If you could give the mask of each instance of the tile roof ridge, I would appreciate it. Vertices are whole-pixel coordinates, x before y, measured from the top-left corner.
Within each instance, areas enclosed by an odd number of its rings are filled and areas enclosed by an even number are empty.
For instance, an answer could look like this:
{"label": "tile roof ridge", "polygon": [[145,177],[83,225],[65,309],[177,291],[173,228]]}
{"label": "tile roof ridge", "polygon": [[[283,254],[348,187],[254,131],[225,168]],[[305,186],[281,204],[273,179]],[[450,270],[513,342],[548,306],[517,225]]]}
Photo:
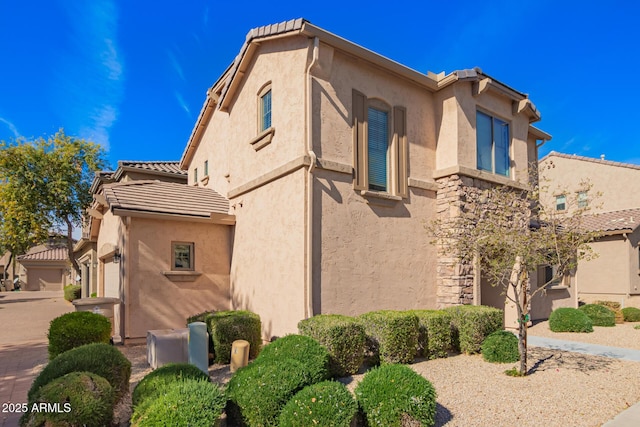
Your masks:
{"label": "tile roof ridge", "polygon": [[633,169],[640,169],[640,165],[631,163],[621,162],[615,161],[599,158],[588,157],[583,155],[562,153],[555,151],[551,151],[539,161],[542,162],[548,158],[553,156],[562,158],[580,160],[612,166],[625,167]]}
{"label": "tile roof ridge", "polygon": [[636,212],[636,211],[640,212],[640,207],[637,207],[633,208],[629,208],[614,210],[602,212],[594,213],[588,213],[583,216],[588,216],[590,217],[606,215],[623,213],[626,212]]}

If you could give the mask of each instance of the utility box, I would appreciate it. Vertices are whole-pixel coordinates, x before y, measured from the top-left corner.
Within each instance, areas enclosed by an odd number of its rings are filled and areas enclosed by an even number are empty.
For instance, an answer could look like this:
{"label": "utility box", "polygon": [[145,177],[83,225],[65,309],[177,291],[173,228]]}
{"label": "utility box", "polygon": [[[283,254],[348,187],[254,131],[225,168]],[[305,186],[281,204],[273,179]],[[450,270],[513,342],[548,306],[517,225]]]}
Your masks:
{"label": "utility box", "polygon": [[188,352],[189,328],[183,328],[181,329],[173,329],[151,330],[147,332],[147,360],[150,366],[155,369],[169,363],[188,363]]}
{"label": "utility box", "polygon": [[209,337],[206,324],[202,322],[193,322],[188,325],[189,330],[188,349],[188,355],[189,363],[194,365],[206,374],[208,375],[208,343]]}
{"label": "utility box", "polygon": [[250,343],[245,340],[237,340],[232,343],[231,357],[230,364],[230,371],[233,372],[240,368],[248,365],[249,351],[250,347]]}

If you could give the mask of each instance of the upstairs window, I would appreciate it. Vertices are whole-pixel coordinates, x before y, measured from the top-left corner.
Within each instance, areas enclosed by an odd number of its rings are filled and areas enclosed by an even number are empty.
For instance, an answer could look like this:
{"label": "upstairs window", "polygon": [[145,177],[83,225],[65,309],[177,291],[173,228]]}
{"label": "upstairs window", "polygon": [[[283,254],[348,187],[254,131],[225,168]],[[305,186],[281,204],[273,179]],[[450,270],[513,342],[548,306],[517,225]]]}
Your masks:
{"label": "upstairs window", "polygon": [[197,184],[198,182],[198,169],[196,168],[194,168],[194,183]]}
{"label": "upstairs window", "polygon": [[477,135],[477,169],[509,177],[510,163],[510,138],[509,123],[481,112],[477,111],[476,131]]}
{"label": "upstairs window", "polygon": [[578,207],[581,208],[586,208],[588,205],[588,198],[587,193],[586,191],[582,191],[577,193],[577,199]]}
{"label": "upstairs window", "polygon": [[562,211],[566,210],[566,195],[559,195],[557,196],[556,197],[556,210],[558,211]]}
{"label": "upstairs window", "polygon": [[205,160],[204,165],[204,175],[205,177],[209,175],[209,169],[208,160]]}
{"label": "upstairs window", "polygon": [[388,176],[387,172],[388,166],[389,136],[388,121],[388,112],[376,108],[368,107],[368,139],[367,143],[368,157],[368,186],[370,190],[381,191],[387,191],[388,181]]}
{"label": "upstairs window", "polygon": [[272,94],[271,89],[269,84],[261,93],[259,97],[259,132],[262,132],[272,127]]}

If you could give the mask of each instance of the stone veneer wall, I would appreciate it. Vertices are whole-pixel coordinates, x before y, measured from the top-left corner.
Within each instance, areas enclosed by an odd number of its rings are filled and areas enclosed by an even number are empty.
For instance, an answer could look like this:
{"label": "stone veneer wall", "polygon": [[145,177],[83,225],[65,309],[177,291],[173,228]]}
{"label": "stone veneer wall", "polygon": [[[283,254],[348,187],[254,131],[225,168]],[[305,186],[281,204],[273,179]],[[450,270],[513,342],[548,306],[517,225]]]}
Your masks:
{"label": "stone veneer wall", "polygon": [[[467,304],[474,304],[474,266],[470,263],[460,261],[456,254],[442,255],[438,247],[437,276],[437,297],[436,301],[438,309],[456,305]],[[438,218],[444,224],[450,221],[461,213],[472,210],[470,205],[475,205],[481,196],[482,191],[490,188],[494,185],[484,180],[458,175],[451,175],[437,180],[439,188],[437,193],[436,208]]]}

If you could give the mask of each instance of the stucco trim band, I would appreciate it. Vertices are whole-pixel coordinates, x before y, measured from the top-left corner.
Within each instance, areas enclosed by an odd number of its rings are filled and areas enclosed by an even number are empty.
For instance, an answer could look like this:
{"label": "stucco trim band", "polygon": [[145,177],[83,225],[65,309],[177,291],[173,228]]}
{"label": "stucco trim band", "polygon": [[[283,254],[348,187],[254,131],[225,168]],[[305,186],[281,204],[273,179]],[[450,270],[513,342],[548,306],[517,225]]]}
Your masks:
{"label": "stucco trim band", "polygon": [[529,186],[520,182],[513,180],[509,178],[478,170],[459,165],[433,171],[433,178],[437,179],[453,175],[462,175],[482,180],[501,185],[504,185],[523,190],[529,190]]}
{"label": "stucco trim band", "polygon": [[254,138],[249,142],[255,151],[257,151],[266,146],[270,144],[272,140],[275,133],[275,128],[271,127],[264,131]]}
{"label": "stucco trim band", "polygon": [[304,155],[285,163],[285,164],[274,169],[273,170],[258,177],[229,191],[228,196],[229,199],[234,198],[251,191],[289,174],[303,167],[311,165],[310,156]]}
{"label": "stucco trim band", "polygon": [[433,191],[438,191],[438,185],[435,181],[431,180],[425,180],[409,177],[408,179],[408,183],[409,187],[411,187],[423,189]]}

